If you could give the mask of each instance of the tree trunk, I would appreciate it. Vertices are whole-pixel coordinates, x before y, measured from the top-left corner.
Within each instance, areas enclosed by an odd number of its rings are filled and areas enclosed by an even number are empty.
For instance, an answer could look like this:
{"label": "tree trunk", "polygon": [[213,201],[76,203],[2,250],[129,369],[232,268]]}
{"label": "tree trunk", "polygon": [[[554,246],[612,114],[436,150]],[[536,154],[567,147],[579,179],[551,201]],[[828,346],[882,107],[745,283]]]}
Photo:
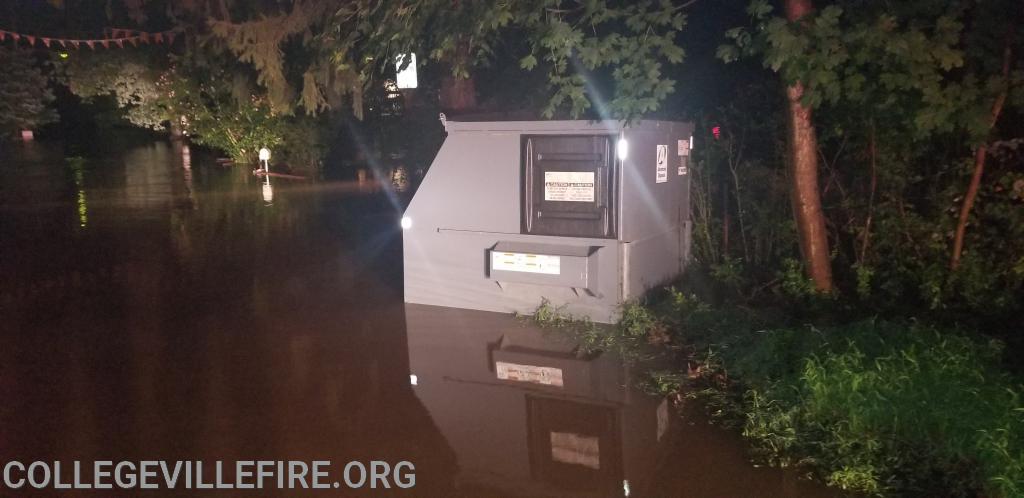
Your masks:
{"label": "tree trunk", "polygon": [[[800,81],[787,88],[790,153],[789,163],[791,182],[791,199],[800,242],[801,251],[808,274],[818,291],[827,293],[833,291],[833,284],[829,256],[829,247],[818,182],[817,140],[811,110],[800,101],[806,90]],[[811,11],[811,0],[785,0],[786,17],[793,23]]]}
{"label": "tree trunk", "polygon": [[[477,107],[475,83],[473,77],[461,78],[450,73],[442,78],[439,99],[441,110],[458,112],[472,110]],[[470,59],[470,47],[468,42],[462,41],[458,44],[452,65],[464,63]]]}
{"label": "tree trunk", "polygon": [[869,197],[863,235],[858,263],[862,265],[866,264],[868,250],[870,245],[871,230],[872,226],[874,202],[877,188],[877,155],[876,130],[873,117],[869,125],[869,144],[870,178]]}
{"label": "tree trunk", "polygon": [[[987,157],[987,143],[981,143],[975,152],[974,167],[971,179],[961,207],[955,233],[950,264],[950,268],[953,272],[958,269],[963,249],[965,233],[970,214],[977,196]],[[1006,83],[1000,93],[996,98],[990,110],[989,133],[994,127],[1000,115],[1008,94],[1010,65],[1012,60],[1011,38],[1012,30],[1007,35],[1004,49],[1002,71],[1003,78]]]}
{"label": "tree trunk", "polygon": [[475,83],[472,77],[466,78],[461,78],[451,75],[447,75],[442,79],[439,98],[440,107],[446,111],[453,111],[457,112],[475,109],[477,104],[476,99]]}

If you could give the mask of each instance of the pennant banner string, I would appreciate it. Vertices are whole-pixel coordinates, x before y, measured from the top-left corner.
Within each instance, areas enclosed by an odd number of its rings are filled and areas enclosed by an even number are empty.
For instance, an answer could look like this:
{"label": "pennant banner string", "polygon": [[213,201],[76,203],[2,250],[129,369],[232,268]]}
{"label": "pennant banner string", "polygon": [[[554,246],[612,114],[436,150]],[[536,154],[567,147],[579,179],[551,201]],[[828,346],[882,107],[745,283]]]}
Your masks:
{"label": "pennant banner string", "polygon": [[24,34],[0,29],[0,43],[9,38],[16,43],[22,40],[26,40],[29,46],[36,46],[38,42],[48,48],[55,42],[66,48],[69,43],[77,49],[82,43],[92,49],[98,44],[105,48],[109,48],[112,40],[120,49],[124,47],[126,41],[136,48],[140,42],[146,44],[154,43],[171,45],[180,29],[170,30],[159,32],[149,32],[117,28],[106,28],[102,39],[77,39],[46,37]]}

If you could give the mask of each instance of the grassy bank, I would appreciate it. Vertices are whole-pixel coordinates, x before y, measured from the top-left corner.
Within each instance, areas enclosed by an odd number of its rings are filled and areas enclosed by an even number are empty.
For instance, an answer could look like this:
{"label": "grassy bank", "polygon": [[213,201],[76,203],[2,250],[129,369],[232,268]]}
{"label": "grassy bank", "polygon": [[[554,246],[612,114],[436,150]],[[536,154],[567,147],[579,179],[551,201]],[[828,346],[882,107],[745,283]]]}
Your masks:
{"label": "grassy bank", "polygon": [[668,288],[644,303],[625,306],[622,320],[614,327],[600,327],[564,314],[545,303],[533,317],[537,321],[575,336],[586,348],[616,352],[629,360],[672,366],[647,371],[645,386],[654,391],[700,399],[719,423],[738,428],[749,441],[755,461],[780,466],[796,466],[831,485],[872,495],[891,496],[1024,496],[1024,413],[1021,381],[1004,371],[1002,343],[910,319],[786,319],[793,315],[777,309],[760,309],[725,303],[709,305],[694,295]]}

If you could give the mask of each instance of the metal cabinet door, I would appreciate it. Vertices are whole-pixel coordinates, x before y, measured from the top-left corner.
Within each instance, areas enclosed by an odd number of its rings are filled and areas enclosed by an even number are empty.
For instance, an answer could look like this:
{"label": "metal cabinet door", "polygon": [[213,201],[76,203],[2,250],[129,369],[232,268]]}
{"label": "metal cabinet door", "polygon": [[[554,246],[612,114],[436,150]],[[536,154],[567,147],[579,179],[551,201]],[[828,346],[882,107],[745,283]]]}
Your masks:
{"label": "metal cabinet door", "polygon": [[614,238],[616,234],[616,162],[612,154],[613,136],[605,135],[527,135],[522,138],[522,233],[529,234],[600,238]]}

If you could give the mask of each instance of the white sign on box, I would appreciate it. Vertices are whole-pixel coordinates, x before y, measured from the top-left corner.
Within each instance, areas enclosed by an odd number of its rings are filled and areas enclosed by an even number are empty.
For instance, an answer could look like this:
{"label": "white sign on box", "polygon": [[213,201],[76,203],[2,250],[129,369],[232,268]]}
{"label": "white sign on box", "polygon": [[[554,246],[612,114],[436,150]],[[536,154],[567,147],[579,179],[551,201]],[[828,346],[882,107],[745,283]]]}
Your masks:
{"label": "white sign on box", "polygon": [[548,255],[521,253],[491,251],[491,269],[496,270],[533,273],[552,274],[556,275],[560,274],[560,257]]}
{"label": "white sign on box", "polygon": [[563,387],[563,373],[559,368],[517,364],[498,361],[494,363],[497,379],[539,384],[548,386]]}
{"label": "white sign on box", "polygon": [[657,145],[656,156],[656,183],[663,183],[668,181],[668,145]]}
{"label": "white sign on box", "polygon": [[545,186],[544,193],[544,201],[575,202],[594,202],[595,196],[595,172],[562,172],[546,171],[544,175]]}

